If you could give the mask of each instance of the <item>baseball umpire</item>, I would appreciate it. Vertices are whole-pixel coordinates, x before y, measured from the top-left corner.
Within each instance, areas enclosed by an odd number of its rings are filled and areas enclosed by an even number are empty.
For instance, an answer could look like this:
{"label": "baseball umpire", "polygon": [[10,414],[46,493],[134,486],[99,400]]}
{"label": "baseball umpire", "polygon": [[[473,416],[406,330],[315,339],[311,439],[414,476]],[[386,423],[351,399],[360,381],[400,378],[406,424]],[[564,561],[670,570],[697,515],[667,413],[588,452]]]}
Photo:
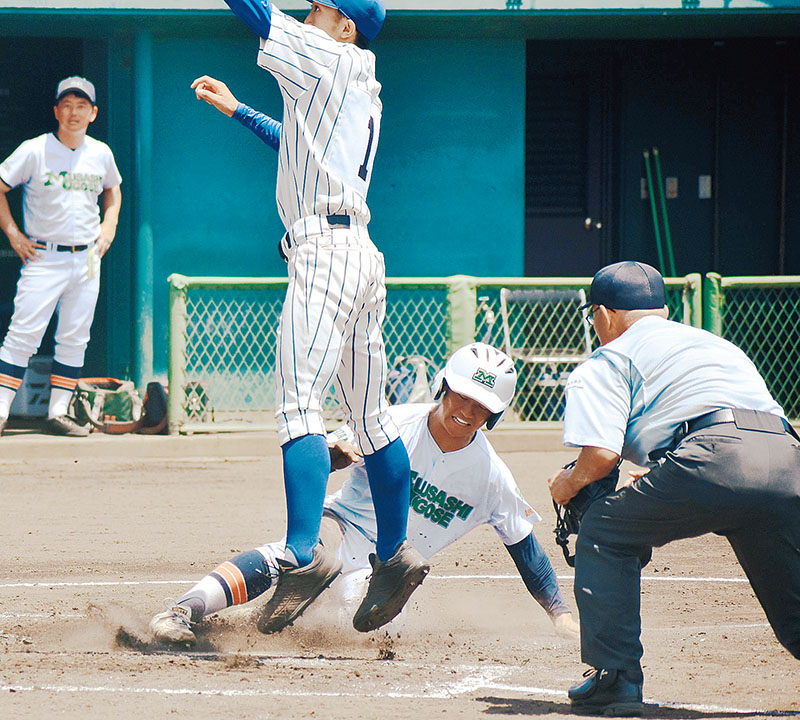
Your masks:
{"label": "baseball umpire", "polygon": [[736,346],[708,332],[668,320],[663,277],[649,265],[628,261],[606,266],[595,274],[589,293],[590,315],[601,346],[568,378],[564,444],[581,448],[575,467],[561,471],[548,480],[553,499],[562,506],[587,485],[607,475],[621,457],[651,469],[632,484],[590,505],[582,519],[576,547],[574,588],[580,615],[582,660],[595,670],[568,691],[575,711],[612,715],[639,715],[643,712],[640,628],[640,566],[653,547],[711,532],[727,537],[777,637],[794,656],[800,658],[800,441],[751,361]]}
{"label": "baseball umpire", "polygon": [[[508,468],[496,454],[480,428],[493,429],[514,397],[516,374],[512,360],[502,352],[479,342],[455,351],[436,381],[436,404],[393,405],[389,410],[409,451],[413,479],[408,524],[409,542],[427,559],[456,541],[470,530],[486,523],[494,528],[513,559],[529,591],[551,618],[558,634],[575,638],[579,631],[562,596],[551,563],[533,533],[533,524],[541,519],[524,500]],[[268,589],[278,573],[278,562],[284,551],[284,543],[278,541],[235,556],[218,567],[151,621],[151,629],[158,640],[176,643],[194,643],[195,635],[192,626],[208,615],[235,604],[248,603]],[[363,462],[358,461],[341,490],[325,499],[325,514],[334,524],[340,540],[338,557],[344,569],[330,591],[337,591],[345,617],[352,598],[358,598],[376,538],[376,521]],[[348,444],[337,441],[331,452],[350,460],[344,452]]]}
{"label": "baseball umpire", "polygon": [[[276,591],[262,612],[261,630],[284,626],[340,573],[340,562],[318,542],[330,461],[321,412],[322,399],[334,384],[364,458],[377,518],[377,560],[365,598],[352,623],[363,632],[394,618],[430,569],[421,554],[405,542],[410,478],[409,459],[383,397],[387,371],[382,325],[385,314],[385,272],[383,256],[372,243],[366,226],[371,218],[366,201],[379,134],[382,109],[375,72],[375,55],[367,48],[383,26],[385,15],[382,0],[314,0],[304,24],[286,15],[267,0],[225,0],[231,9],[260,39],[257,64],[275,77],[284,100],[276,195],[279,214],[286,229],[282,249],[288,260],[289,282],[278,331],[276,409],[283,460],[287,508],[286,550]],[[194,89],[201,98],[206,88],[200,82]]]}
{"label": "baseball umpire", "polygon": [[[51,392],[46,430],[57,435],[86,436],[90,431],[67,416],[68,405],[82,369],[99,290],[100,259],[114,240],[121,205],[120,176],[109,146],[85,134],[98,113],[94,84],[81,77],[69,77],[58,83],[54,111],[59,130],[23,142],[0,166],[0,226],[23,263],[17,288],[14,313],[0,353],[0,436],[6,424],[13,399],[20,386],[30,357],[37,351],[53,313],[58,312],[54,362],[50,379]],[[18,228],[11,215],[6,194],[17,185],[22,185],[24,233]],[[102,223],[97,199],[103,206]]]}

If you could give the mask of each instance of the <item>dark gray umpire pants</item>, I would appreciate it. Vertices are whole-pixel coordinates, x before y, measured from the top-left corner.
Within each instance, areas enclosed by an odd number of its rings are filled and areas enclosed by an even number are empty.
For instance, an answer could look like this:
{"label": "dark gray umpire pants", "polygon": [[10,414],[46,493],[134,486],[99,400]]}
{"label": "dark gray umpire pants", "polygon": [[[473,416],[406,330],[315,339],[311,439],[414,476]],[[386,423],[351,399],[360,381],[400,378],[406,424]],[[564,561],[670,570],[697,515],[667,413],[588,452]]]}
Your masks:
{"label": "dark gray umpire pants", "polygon": [[800,660],[800,443],[792,435],[741,429],[731,422],[712,426],[689,435],[655,468],[627,488],[591,505],[583,518],[576,546],[575,595],[580,614],[582,661],[596,668],[641,671],[640,560],[650,549],[678,539],[693,537],[712,532],[727,537],[779,641]]}

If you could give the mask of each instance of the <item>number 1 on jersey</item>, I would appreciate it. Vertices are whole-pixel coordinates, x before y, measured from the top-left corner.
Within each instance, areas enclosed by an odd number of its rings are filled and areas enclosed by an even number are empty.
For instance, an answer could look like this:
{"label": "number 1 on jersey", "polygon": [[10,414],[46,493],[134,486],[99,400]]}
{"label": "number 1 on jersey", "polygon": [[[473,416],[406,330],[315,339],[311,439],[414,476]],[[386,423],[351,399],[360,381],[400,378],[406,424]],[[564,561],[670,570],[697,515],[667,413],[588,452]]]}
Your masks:
{"label": "number 1 on jersey", "polygon": [[366,181],[369,169],[368,165],[370,158],[374,136],[374,118],[370,116],[368,125],[369,131],[369,136],[364,160],[359,169],[358,175],[362,180]]}

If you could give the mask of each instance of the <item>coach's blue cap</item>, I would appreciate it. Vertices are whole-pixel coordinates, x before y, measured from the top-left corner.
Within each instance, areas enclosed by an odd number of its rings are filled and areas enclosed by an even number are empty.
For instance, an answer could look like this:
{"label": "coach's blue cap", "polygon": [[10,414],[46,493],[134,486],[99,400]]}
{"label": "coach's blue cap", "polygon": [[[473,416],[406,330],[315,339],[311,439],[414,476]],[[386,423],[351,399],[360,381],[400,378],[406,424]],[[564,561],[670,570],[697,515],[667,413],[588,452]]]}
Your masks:
{"label": "coach's blue cap", "polygon": [[385,21],[386,13],[383,0],[316,0],[319,4],[336,9],[346,17],[354,22],[358,31],[371,41],[378,35]]}
{"label": "coach's blue cap", "polygon": [[94,105],[96,101],[95,87],[90,81],[82,77],[76,76],[71,76],[60,81],[57,87],[56,94],[56,102],[60,101],[61,98],[68,93],[72,93],[87,99]]}
{"label": "coach's blue cap", "polygon": [[581,309],[596,305],[601,305],[607,308],[620,310],[657,309],[663,308],[666,303],[664,281],[659,271],[650,265],[633,261],[623,261],[603,267],[595,274],[591,284],[588,301]]}

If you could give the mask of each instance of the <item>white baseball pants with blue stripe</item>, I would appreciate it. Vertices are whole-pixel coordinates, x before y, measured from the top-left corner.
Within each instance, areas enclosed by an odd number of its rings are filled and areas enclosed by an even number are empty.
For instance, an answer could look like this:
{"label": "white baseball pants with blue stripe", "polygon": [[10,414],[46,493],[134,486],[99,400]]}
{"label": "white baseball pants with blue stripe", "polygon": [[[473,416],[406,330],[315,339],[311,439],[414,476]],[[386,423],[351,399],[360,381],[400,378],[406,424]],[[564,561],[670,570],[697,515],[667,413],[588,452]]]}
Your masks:
{"label": "white baseball pants with blue stripe", "polygon": [[285,240],[285,249],[288,259],[289,282],[279,325],[276,362],[276,412],[280,445],[303,435],[326,433],[321,412],[322,401],[333,384],[363,454],[372,454],[400,436],[388,415],[384,391],[387,370],[382,328],[386,307],[385,270],[383,256],[372,243],[365,224],[351,216],[351,227],[329,227],[324,218],[304,219],[295,224]]}

